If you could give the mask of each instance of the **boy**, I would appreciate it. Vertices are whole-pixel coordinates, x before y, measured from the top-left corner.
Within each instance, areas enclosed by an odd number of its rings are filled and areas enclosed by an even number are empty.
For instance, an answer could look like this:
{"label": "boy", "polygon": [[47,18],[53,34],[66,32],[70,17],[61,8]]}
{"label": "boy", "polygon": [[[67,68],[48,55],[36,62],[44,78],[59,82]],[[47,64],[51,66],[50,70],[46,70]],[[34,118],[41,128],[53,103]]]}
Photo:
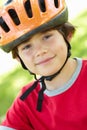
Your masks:
{"label": "boy", "polygon": [[[87,86],[87,75],[86,77],[87,69],[87,61],[76,58],[70,58],[71,53],[70,52],[71,47],[69,43],[76,29],[68,22],[68,13],[66,5],[64,0],[33,0],[27,1],[23,0],[19,1],[15,0],[6,3],[4,8],[1,10],[0,25],[1,25],[0,32],[1,36],[0,43],[1,47],[4,51],[8,52],[12,51],[13,58],[15,58],[22,64],[23,68],[27,70],[35,76],[36,81],[30,83],[23,88],[11,107],[8,111],[6,117],[5,121],[1,123],[0,129],[7,130],[15,130],[13,129],[20,130],[56,130],[87,130],[87,92],[86,94]],[[38,80],[36,75],[40,75],[40,78]]]}

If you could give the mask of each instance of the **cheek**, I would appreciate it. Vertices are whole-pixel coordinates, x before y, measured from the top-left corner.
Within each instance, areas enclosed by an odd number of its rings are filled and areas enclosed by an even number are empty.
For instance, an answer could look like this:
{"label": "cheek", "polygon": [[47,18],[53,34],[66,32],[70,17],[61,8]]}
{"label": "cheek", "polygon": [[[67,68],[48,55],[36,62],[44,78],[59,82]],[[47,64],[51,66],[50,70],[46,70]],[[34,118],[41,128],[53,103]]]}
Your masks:
{"label": "cheek", "polygon": [[56,51],[56,54],[63,57],[64,55],[64,58],[67,54],[67,46],[64,40],[62,39],[60,40],[55,40],[53,45],[52,48],[52,52],[53,50],[55,54]]}
{"label": "cheek", "polygon": [[58,50],[58,52],[64,49],[64,46],[60,40],[54,40],[51,45],[52,51],[53,49],[56,53]]}
{"label": "cheek", "polygon": [[34,59],[27,55],[19,55],[26,67],[29,68],[30,65],[31,67],[33,62],[32,59]]}
{"label": "cheek", "polygon": [[34,56],[32,55],[26,55],[28,54],[24,55],[20,54],[20,57],[27,68],[28,70],[34,73],[38,73],[36,71],[36,69],[34,62]]}

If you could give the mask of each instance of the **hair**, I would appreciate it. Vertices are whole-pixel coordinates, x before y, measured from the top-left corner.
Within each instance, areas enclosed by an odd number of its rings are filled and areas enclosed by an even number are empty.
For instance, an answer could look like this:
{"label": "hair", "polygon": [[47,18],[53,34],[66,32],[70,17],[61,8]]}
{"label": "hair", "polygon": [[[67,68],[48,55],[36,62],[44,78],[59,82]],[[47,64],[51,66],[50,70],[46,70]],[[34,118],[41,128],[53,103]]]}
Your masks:
{"label": "hair", "polygon": [[[72,33],[74,35],[75,32],[75,27],[71,23],[67,22],[63,24],[61,26],[57,26],[58,27],[50,28],[50,30],[55,29],[58,30],[66,39],[67,40],[67,37],[68,37],[69,33]],[[14,60],[16,58],[18,57],[18,50],[16,46],[12,51],[12,56]],[[46,29],[44,31],[48,31]],[[43,31],[42,31],[43,32]],[[21,44],[22,44],[22,43]]]}

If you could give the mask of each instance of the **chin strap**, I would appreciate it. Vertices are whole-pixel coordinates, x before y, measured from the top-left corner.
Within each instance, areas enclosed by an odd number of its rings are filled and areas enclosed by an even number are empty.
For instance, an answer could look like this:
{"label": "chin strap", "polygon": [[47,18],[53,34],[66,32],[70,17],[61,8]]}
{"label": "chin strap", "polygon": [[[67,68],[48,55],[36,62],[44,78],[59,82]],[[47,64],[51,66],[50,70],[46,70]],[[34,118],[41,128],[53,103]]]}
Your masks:
{"label": "chin strap", "polygon": [[36,80],[32,86],[26,90],[20,98],[21,100],[25,100],[25,97],[26,99],[28,95],[37,87],[39,82],[41,82],[42,86],[42,87],[38,94],[37,106],[36,110],[37,109],[40,113],[42,109],[42,104],[44,97],[44,93],[43,95],[45,88],[46,90],[46,86],[44,81],[44,77],[42,77],[38,80]]}
{"label": "chin strap", "polygon": [[44,77],[41,77],[39,81],[40,81],[42,85],[42,89],[39,91],[38,96],[37,106],[37,110],[40,112],[42,109],[42,105],[44,97],[44,94],[43,94],[46,88],[45,82],[44,81]]}
{"label": "chin strap", "polygon": [[[43,98],[44,100],[44,94],[43,94],[46,88],[46,86],[44,80],[48,80],[49,81],[53,80],[53,78],[55,78],[61,71],[64,67],[67,61],[71,54],[70,51],[71,47],[67,40],[65,39],[67,38],[64,38],[67,44],[67,48],[68,52],[67,50],[68,54],[67,52],[67,57],[64,63],[60,69],[61,70],[58,70],[55,74],[48,76],[43,76],[39,79],[36,79],[36,80],[32,86],[26,90],[20,98],[22,100],[26,100],[24,99],[28,97],[27,96],[38,86],[38,83],[41,83],[42,85],[42,87],[38,94],[37,106],[36,110],[37,109],[40,113],[42,109]],[[27,69],[20,57],[19,57],[22,64],[23,68]],[[36,75],[30,72],[32,74],[36,77]]]}
{"label": "chin strap", "polygon": [[68,55],[63,65],[60,69],[61,70],[58,70],[55,74],[48,76],[44,76],[44,80],[45,79],[49,81],[50,81],[58,75],[61,71],[65,65],[68,59]]}

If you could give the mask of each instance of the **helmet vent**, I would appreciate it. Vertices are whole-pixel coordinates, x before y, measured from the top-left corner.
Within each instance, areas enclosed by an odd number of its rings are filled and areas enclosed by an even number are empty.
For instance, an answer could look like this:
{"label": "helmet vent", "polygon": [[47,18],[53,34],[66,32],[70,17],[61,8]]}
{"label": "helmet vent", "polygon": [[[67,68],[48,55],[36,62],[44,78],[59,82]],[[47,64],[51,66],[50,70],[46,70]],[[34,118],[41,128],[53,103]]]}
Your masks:
{"label": "helmet vent", "polygon": [[41,11],[44,12],[46,11],[45,0],[38,0]]}
{"label": "helmet vent", "polygon": [[5,21],[4,21],[2,17],[0,17],[0,25],[5,32],[9,32],[10,30],[8,26]]}
{"label": "helmet vent", "polygon": [[9,9],[8,12],[13,21],[16,25],[19,25],[20,23],[20,21],[16,12],[14,9]]}
{"label": "helmet vent", "polygon": [[30,0],[27,0],[24,5],[26,12],[29,18],[32,18],[33,16],[32,10],[31,7]]}
{"label": "helmet vent", "polygon": [[58,0],[54,0],[55,7],[58,8]]}

